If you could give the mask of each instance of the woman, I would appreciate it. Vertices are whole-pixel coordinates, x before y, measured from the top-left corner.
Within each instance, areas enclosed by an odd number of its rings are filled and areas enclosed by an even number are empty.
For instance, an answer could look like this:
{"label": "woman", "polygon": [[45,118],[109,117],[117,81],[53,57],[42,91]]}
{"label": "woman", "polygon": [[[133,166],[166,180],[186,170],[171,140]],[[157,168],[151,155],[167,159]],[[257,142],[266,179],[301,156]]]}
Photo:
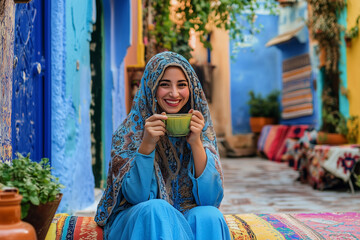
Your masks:
{"label": "woman", "polygon": [[[128,116],[113,135],[111,155],[112,159],[108,174],[107,187],[98,206],[95,220],[99,225],[104,227],[104,239],[230,239],[229,231],[223,216],[218,208],[223,197],[223,180],[215,136],[206,99],[196,74],[187,60],[178,54],[170,52],[163,52],[152,57],[146,66],[139,89],[135,96],[132,108]],[[164,122],[167,118],[166,113],[192,113],[190,125],[190,133],[185,137],[171,137],[167,135]]]}

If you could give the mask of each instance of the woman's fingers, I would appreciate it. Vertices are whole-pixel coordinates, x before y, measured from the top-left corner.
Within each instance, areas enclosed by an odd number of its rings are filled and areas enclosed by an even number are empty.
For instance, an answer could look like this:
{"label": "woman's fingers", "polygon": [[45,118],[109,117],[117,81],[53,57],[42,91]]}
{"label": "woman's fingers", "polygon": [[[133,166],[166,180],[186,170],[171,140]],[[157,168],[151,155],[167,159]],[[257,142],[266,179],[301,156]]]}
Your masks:
{"label": "woman's fingers", "polygon": [[152,122],[158,120],[166,120],[167,118],[167,116],[163,114],[155,114],[151,116],[144,121],[147,122]]}
{"label": "woman's fingers", "polygon": [[148,128],[148,131],[161,131],[165,132],[165,130],[166,132],[165,127],[161,126],[152,126]]}
{"label": "woman's fingers", "polygon": [[[195,110],[191,110],[192,114],[193,114],[191,120],[190,127],[193,126],[200,129],[201,131],[205,125],[204,120],[204,118],[200,111]],[[192,130],[193,131],[196,129]],[[191,131],[191,128],[190,129]]]}
{"label": "woman's fingers", "polygon": [[154,138],[157,137],[164,136],[165,135],[165,131],[159,130],[157,131],[153,130],[155,131],[151,131],[150,130],[149,135]]}
{"label": "woman's fingers", "polygon": [[200,120],[204,120],[204,118],[201,112],[197,110],[193,110],[192,112],[191,110],[188,112],[193,114],[193,118],[195,116],[196,117],[200,119]]}
{"label": "woman's fingers", "polygon": [[202,120],[196,117],[192,117],[191,122],[204,125],[204,120]]}
{"label": "woman's fingers", "polygon": [[148,121],[148,119],[145,123],[145,128],[159,126],[161,126],[165,128],[165,124],[164,121],[160,120]]}
{"label": "woman's fingers", "polygon": [[198,132],[197,131],[201,132],[204,126],[204,125],[200,123],[192,122],[190,125],[190,130],[194,132]]}

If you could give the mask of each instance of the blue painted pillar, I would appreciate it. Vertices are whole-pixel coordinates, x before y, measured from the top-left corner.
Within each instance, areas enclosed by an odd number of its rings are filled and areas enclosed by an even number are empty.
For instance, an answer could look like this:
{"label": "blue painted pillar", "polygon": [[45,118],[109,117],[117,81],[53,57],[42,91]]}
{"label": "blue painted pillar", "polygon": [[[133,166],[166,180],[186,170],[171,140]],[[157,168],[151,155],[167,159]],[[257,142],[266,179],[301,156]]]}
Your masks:
{"label": "blue painted pillar", "polygon": [[[341,93],[341,88],[347,89],[347,65],[346,48],[346,44],[344,38],[345,34],[343,30],[340,35],[340,41],[341,39],[340,48],[340,59],[339,64],[340,78],[339,101],[339,107],[340,113],[346,117],[349,117],[349,103],[348,99],[345,95]],[[340,24],[346,28],[347,24],[347,7],[345,7],[343,11],[341,13],[338,20],[339,24]]]}
{"label": "blue painted pillar", "polygon": [[110,0],[104,0],[104,5],[105,51],[105,79],[103,89],[104,93],[103,106],[104,111],[103,116],[104,127],[103,132],[104,159],[103,178],[105,179],[107,175],[109,163],[111,160],[110,154],[112,135],[113,133],[126,116],[124,70],[124,59],[127,49],[130,45],[131,7],[131,1],[129,0],[122,1]]}

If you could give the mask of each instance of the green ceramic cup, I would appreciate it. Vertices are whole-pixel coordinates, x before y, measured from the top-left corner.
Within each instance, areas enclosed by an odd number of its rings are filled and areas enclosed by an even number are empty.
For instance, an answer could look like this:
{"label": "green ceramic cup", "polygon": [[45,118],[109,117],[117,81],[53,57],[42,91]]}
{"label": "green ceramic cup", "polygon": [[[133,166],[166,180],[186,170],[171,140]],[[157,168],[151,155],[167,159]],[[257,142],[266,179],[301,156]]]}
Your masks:
{"label": "green ceramic cup", "polygon": [[177,137],[186,136],[190,131],[189,127],[191,119],[192,113],[187,113],[189,114],[168,114],[165,116],[169,117],[165,121],[166,129],[168,133],[169,136]]}

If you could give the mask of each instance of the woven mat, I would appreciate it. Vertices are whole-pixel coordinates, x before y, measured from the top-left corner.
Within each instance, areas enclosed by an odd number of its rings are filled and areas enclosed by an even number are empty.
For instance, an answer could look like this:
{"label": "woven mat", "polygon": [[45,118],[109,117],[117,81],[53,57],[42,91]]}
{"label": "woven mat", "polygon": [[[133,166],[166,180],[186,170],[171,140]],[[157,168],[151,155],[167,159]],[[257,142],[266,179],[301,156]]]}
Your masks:
{"label": "woven mat", "polygon": [[352,212],[348,212],[346,213],[310,213],[288,214],[243,214],[225,215],[225,217],[231,232],[234,240],[248,240],[252,239],[263,240],[267,239],[271,240],[292,239],[307,239],[311,240],[322,239],[348,239],[360,239],[360,213]]}
{"label": "woven mat", "polygon": [[[306,239],[311,240],[322,239],[360,239],[360,213],[354,212],[347,212],[345,213],[308,213],[286,214],[281,213],[275,214],[226,214],[225,218],[229,227],[233,240],[270,240],[293,239]],[[92,217],[84,217],[70,216],[66,214],[57,214],[54,218],[45,240],[82,239],[93,239],[91,240],[103,239],[102,228],[97,226]]]}

